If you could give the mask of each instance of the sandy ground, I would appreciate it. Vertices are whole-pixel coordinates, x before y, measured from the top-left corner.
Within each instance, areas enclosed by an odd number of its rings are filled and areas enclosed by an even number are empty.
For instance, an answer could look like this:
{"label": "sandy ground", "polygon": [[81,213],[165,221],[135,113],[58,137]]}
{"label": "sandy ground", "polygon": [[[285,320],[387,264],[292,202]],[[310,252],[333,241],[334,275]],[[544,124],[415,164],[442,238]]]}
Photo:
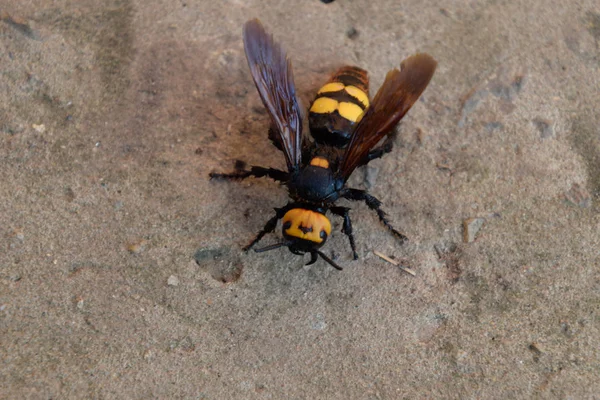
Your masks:
{"label": "sandy ground", "polygon": [[[122,398],[271,399],[527,398],[600,399],[600,67],[600,4],[596,1],[529,0],[525,1],[339,0],[327,6],[319,1],[83,0],[3,0],[0,9],[0,399]],[[249,76],[241,40],[242,23],[257,15],[286,47],[293,61],[299,94],[305,105],[337,66],[354,63],[371,71],[372,95],[388,71],[413,52],[427,51],[440,62],[433,82],[402,124],[394,152],[352,176],[351,185],[368,189],[383,201],[393,223],[411,238],[401,247],[363,204],[354,204],[352,213],[360,260],[353,261],[338,218],[324,250],[346,268],[340,273],[321,261],[311,266],[286,250],[246,254],[240,250],[262,226],[274,208],[286,202],[286,192],[271,181],[210,182],[209,171],[230,171],[236,158],[264,166],[284,167],[283,157],[267,140],[268,119]],[[463,240],[463,222],[472,217],[486,221],[471,243]],[[414,277],[373,255],[374,249],[396,258],[416,272]],[[280,230],[262,243],[275,243]]]}

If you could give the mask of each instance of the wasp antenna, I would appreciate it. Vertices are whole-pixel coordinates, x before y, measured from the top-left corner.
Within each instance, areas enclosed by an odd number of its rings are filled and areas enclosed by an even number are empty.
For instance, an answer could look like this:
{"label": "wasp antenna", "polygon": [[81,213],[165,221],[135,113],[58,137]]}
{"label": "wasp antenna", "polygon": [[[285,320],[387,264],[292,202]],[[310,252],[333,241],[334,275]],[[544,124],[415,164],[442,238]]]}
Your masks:
{"label": "wasp antenna", "polygon": [[314,257],[315,254],[317,254],[326,261],[330,265],[338,270],[343,270],[343,268],[338,265],[332,260],[319,250],[315,250],[315,251],[316,252],[312,253]]}
{"label": "wasp antenna", "polygon": [[282,243],[278,243],[271,245],[258,249],[254,249],[255,252],[258,253],[264,252],[280,248],[280,247],[289,246],[289,243],[285,242],[280,242]]}

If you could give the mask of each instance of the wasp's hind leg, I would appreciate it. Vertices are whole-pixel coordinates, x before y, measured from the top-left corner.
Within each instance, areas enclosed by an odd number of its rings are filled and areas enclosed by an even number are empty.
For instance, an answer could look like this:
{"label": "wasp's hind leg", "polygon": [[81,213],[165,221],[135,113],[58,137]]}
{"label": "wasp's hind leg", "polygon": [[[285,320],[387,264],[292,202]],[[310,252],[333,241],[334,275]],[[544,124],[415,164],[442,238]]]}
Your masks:
{"label": "wasp's hind leg", "polygon": [[352,249],[354,261],[358,259],[358,255],[356,251],[356,248],[351,221],[349,216],[349,212],[350,208],[344,207],[331,207],[330,210],[332,213],[341,217],[344,219],[342,230],[342,232],[347,235]]}
{"label": "wasp's hind leg", "polygon": [[403,243],[409,238],[392,227],[387,218],[386,214],[381,208],[382,203],[376,198],[363,190],[348,188],[343,191],[342,196],[343,197],[349,200],[364,201],[368,207],[376,212],[381,222]]}
{"label": "wasp's hind leg", "polygon": [[286,183],[289,179],[289,174],[286,172],[277,169],[260,167],[256,166],[252,166],[249,170],[241,170],[231,173],[224,174],[216,173],[210,173],[209,175],[211,179],[237,180],[241,180],[250,177],[268,177],[274,180],[279,182]]}
{"label": "wasp's hind leg", "polygon": [[371,161],[375,159],[380,158],[387,153],[391,152],[393,148],[394,142],[397,135],[396,131],[392,132],[394,133],[389,134],[382,144],[378,147],[375,148],[368,153],[367,154],[364,161],[360,165],[366,165]]}

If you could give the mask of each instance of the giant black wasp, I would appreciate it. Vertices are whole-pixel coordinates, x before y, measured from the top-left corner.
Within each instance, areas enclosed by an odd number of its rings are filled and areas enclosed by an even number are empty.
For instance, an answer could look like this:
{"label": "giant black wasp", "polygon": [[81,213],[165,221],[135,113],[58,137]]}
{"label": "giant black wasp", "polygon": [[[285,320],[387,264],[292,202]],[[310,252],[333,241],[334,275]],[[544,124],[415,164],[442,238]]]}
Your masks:
{"label": "giant black wasp", "polygon": [[259,20],[253,19],[244,24],[243,35],[245,51],[251,73],[261,98],[271,118],[269,137],[275,146],[284,153],[287,164],[287,171],[257,166],[227,174],[210,173],[210,177],[216,179],[239,180],[249,177],[268,177],[287,186],[291,200],[285,207],[275,209],[275,214],[244,250],[249,250],[266,234],[275,230],[278,220],[282,220],[283,241],[257,250],[261,252],[286,247],[295,254],[311,253],[310,265],[320,257],[336,269],[343,269],[320,250],[331,233],[331,223],[325,215],[328,211],[343,218],[342,231],[349,239],[354,259],[358,258],[349,212],[350,208],[335,205],[339,198],[365,202],[368,207],[376,212],[381,222],[401,241],[407,240],[405,236],[390,225],[378,199],[363,190],[347,187],[346,182],[355,169],[391,151],[395,127],[423,92],[433,75],[437,64],[432,57],[423,53],[414,55],[402,61],[400,70],[394,69],[388,73],[382,86],[369,105],[367,72],[357,67],[342,67],[319,91],[309,110],[309,122],[312,140],[302,134],[303,114],[297,99],[291,64],[284,51],[265,30]]}

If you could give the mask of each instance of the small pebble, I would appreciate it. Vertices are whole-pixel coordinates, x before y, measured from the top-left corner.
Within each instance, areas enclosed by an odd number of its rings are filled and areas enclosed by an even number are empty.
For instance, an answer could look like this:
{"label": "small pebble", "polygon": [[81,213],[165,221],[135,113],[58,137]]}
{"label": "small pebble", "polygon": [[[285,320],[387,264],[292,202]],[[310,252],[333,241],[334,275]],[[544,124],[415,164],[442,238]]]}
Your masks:
{"label": "small pebble", "polygon": [[583,187],[576,183],[573,183],[569,191],[566,192],[564,196],[567,201],[573,205],[583,208],[589,208],[591,205],[591,196],[589,192]]}
{"label": "small pebble", "polygon": [[542,139],[545,139],[550,137],[553,136],[553,128],[550,121],[540,118],[536,118],[532,121],[534,125],[538,130]]}
{"label": "small pebble", "polygon": [[199,266],[202,262],[216,260],[224,256],[225,250],[221,248],[209,249],[211,248],[200,248],[194,253],[194,259]]}
{"label": "small pebble", "polygon": [[368,190],[375,186],[379,172],[379,168],[368,165],[364,167],[365,180],[365,184]]}
{"label": "small pebble", "polygon": [[350,27],[346,32],[346,36],[350,39],[355,39],[358,35],[359,33],[356,28],[352,27]]}
{"label": "small pebble", "polygon": [[140,253],[145,249],[147,241],[142,239],[142,240],[128,244],[127,249],[130,253],[135,254]]}
{"label": "small pebble", "polygon": [[170,286],[178,286],[179,284],[179,279],[177,276],[173,275],[172,275],[170,276],[169,277],[167,283]]}
{"label": "small pebble", "polygon": [[40,133],[44,133],[46,130],[46,128],[44,124],[38,124],[40,125],[34,124],[32,126],[36,131]]}
{"label": "small pebble", "polygon": [[464,242],[469,243],[475,241],[476,236],[479,231],[483,226],[485,222],[485,218],[470,218],[463,221],[464,233],[463,238]]}

